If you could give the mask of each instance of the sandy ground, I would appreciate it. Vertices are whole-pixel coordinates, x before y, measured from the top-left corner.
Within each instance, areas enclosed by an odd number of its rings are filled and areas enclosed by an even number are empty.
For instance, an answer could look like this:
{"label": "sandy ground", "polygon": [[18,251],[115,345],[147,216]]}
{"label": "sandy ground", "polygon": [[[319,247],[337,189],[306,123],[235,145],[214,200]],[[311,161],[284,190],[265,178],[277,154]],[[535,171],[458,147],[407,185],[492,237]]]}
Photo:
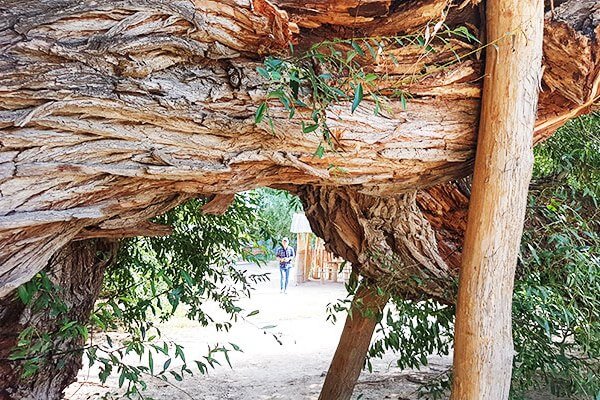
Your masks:
{"label": "sandy ground", "polygon": [[[204,328],[182,317],[175,318],[162,326],[164,338],[173,340],[185,347],[187,360],[201,359],[209,345],[232,342],[241,347],[243,352],[230,353],[232,369],[220,357],[224,364],[205,375],[196,375],[175,383],[176,387],[155,378],[147,379],[148,389],[145,395],[157,400],[194,399],[203,400],[242,399],[258,399],[262,400],[279,399],[300,400],[317,399],[320,388],[343,327],[344,316],[340,315],[335,325],[326,321],[326,308],[327,304],[345,296],[345,289],[342,283],[328,283],[310,282],[297,286],[292,283],[287,294],[279,294],[278,271],[272,266],[265,269],[273,273],[271,281],[260,284],[252,297],[244,302],[245,310],[259,309],[260,313],[236,324],[229,332],[215,332],[214,328]],[[395,367],[393,354],[388,354],[381,360],[373,360],[374,373],[363,372],[356,387],[353,398],[365,400],[383,399],[410,400],[417,399],[416,391],[420,382],[438,374],[450,364],[451,358],[429,357],[430,366],[420,371],[402,371]],[[122,398],[118,391],[117,377],[113,377],[104,385],[100,384],[97,377],[98,369],[85,367],[79,374],[78,381],[67,389],[66,398],[74,400],[97,399],[108,393],[114,393],[110,398]],[[157,359],[154,365],[162,365],[162,360]],[[278,337],[281,344],[273,338],[273,334]]]}

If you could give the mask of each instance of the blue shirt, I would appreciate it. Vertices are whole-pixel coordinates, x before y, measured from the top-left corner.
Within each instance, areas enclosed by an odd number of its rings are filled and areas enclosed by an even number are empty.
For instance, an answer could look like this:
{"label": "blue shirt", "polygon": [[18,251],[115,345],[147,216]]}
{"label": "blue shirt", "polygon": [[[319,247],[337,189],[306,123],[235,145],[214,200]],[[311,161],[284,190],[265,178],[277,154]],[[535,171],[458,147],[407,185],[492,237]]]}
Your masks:
{"label": "blue shirt", "polygon": [[[279,248],[276,253],[276,257],[281,258],[287,258],[294,257],[295,253],[294,249],[290,246],[289,246],[285,249],[282,247]],[[280,268],[285,268],[289,267],[290,263],[290,261],[280,261]]]}

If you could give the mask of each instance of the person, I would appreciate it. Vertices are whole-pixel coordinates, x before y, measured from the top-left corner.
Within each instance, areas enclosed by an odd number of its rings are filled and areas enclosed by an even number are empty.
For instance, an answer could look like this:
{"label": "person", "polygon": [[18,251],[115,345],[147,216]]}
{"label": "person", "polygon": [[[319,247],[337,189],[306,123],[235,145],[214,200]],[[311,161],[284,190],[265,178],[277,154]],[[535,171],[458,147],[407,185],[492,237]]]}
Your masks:
{"label": "person", "polygon": [[289,244],[289,239],[286,237],[284,237],[281,242],[281,247],[278,248],[276,254],[276,258],[279,263],[280,271],[280,291],[283,293],[287,293],[287,288],[289,280],[289,272],[292,266],[292,262],[295,256],[295,252],[293,248]]}

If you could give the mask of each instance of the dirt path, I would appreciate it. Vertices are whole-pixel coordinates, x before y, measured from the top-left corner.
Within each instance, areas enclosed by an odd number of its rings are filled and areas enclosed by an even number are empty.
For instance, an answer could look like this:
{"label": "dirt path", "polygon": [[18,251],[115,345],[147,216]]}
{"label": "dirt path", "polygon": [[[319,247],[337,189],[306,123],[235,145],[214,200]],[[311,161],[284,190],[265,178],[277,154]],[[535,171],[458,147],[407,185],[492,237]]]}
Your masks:
{"label": "dirt path", "polygon": [[[208,375],[198,375],[176,382],[178,389],[158,379],[149,379],[146,395],[156,400],[196,399],[200,400],[279,399],[300,400],[317,399],[328,365],[335,350],[344,321],[344,316],[340,314],[336,325],[326,321],[326,305],[346,296],[343,284],[310,282],[298,286],[292,285],[287,294],[279,294],[277,269],[269,266],[268,271],[274,273],[271,281],[260,284],[251,298],[244,303],[248,311],[259,309],[259,314],[250,318],[251,323],[241,321],[228,332],[216,332],[211,328],[204,328],[182,317],[175,318],[162,326],[165,339],[173,340],[185,347],[187,359],[199,359],[206,354],[208,344],[232,342],[241,347],[244,352],[231,354],[232,369],[223,361],[223,366],[210,371]],[[368,400],[383,399],[412,400],[417,398],[416,391],[419,383],[445,369],[451,362],[451,358],[429,357],[430,366],[421,371],[402,371],[395,367],[393,354],[389,354],[382,360],[373,360],[374,373],[363,372],[354,393],[354,399]],[[103,395],[118,390],[117,376],[112,378],[104,385],[99,384],[96,368],[83,368],[78,377],[78,381],[69,387],[66,398],[74,400],[97,399]],[[161,360],[156,360],[155,365],[162,365]],[[281,344],[273,338],[273,334],[277,336]],[[268,329],[259,329],[266,326],[274,326]],[[123,398],[117,394],[111,398]]]}

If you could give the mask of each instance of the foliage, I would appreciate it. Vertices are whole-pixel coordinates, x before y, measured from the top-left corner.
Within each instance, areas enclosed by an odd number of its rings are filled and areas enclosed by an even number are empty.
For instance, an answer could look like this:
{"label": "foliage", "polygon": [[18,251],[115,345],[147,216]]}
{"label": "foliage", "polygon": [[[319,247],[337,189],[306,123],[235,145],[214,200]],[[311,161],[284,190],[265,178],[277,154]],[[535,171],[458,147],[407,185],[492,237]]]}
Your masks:
{"label": "foliage", "polygon": [[582,398],[598,398],[600,391],[600,228],[597,205],[600,198],[599,184],[600,170],[600,114],[592,114],[570,122],[536,151],[535,177],[532,187],[513,302],[513,325],[516,354],[513,378],[513,394],[515,398],[523,398],[527,388],[547,386],[554,394]]}
{"label": "foliage", "polygon": [[550,186],[554,184],[565,189],[571,188],[576,191],[571,196],[585,197],[596,202],[600,197],[600,113],[596,112],[570,121],[561,128],[559,134],[554,135],[542,145],[536,147],[535,151],[534,182],[533,186]]}
{"label": "foliage", "polygon": [[47,364],[49,360],[57,351],[54,347],[56,342],[63,343],[73,338],[82,338],[84,342],[89,336],[88,327],[81,324],[69,317],[69,307],[63,300],[62,291],[63,289],[53,283],[46,273],[42,272],[37,274],[28,282],[20,286],[17,291],[20,299],[29,309],[32,314],[43,312],[46,318],[53,320],[56,327],[54,331],[48,331],[40,328],[35,324],[31,324],[21,331],[18,337],[17,342],[9,357],[10,361],[21,361],[23,379],[31,377]]}
{"label": "foliage", "polygon": [[529,217],[532,221],[525,233],[522,250],[522,268],[515,286],[513,309],[513,321],[516,356],[513,378],[513,389],[516,398],[521,398],[526,388],[548,386],[556,395],[587,395],[589,399],[600,393],[600,270],[600,241],[598,221],[586,219],[585,214],[578,203],[554,190],[546,194],[541,194],[536,198],[532,196]]}
{"label": "foliage", "polygon": [[[192,368],[202,373],[220,363],[217,356],[221,355],[229,364],[229,352],[242,350],[234,343],[222,343],[208,348],[207,354],[201,360],[187,360],[183,347],[176,343],[160,340],[162,334],[155,323],[166,320],[174,315],[178,309],[183,308],[188,318],[197,321],[204,326],[212,325],[218,330],[228,330],[237,319],[255,315],[258,311],[245,312],[238,304],[240,299],[251,294],[253,284],[267,278],[266,274],[250,274],[236,268],[234,264],[238,257],[249,261],[262,262],[261,257],[254,254],[256,230],[263,229],[264,223],[257,211],[258,202],[255,193],[240,194],[223,216],[203,215],[200,210],[205,200],[192,200],[155,219],[156,223],[168,224],[173,227],[174,233],[168,237],[136,238],[125,241],[121,247],[117,263],[107,270],[101,297],[87,327],[71,325],[72,321],[65,321],[60,333],[86,339],[89,331],[112,331],[118,329],[124,333],[124,338],[115,344],[108,334],[103,342],[97,338],[82,348],[90,364],[100,363],[100,379],[103,383],[113,374],[118,374],[119,387],[126,387],[126,397],[136,396],[143,397],[141,393],[146,387],[145,378],[149,376],[180,381],[184,376],[193,374]],[[39,309],[61,316],[68,310],[59,297],[59,290],[43,274],[18,290],[23,301],[39,303]],[[25,329],[13,354],[15,359],[31,358],[30,364],[38,368],[42,365],[39,361],[56,337],[54,332],[42,335]],[[207,306],[216,304],[220,311],[217,315],[207,313]],[[133,364],[131,355],[136,355],[139,361]],[[26,369],[28,374],[36,373],[31,367]]]}
{"label": "foliage", "polygon": [[[263,66],[257,68],[258,74],[268,82],[267,100],[259,105],[255,114],[255,123],[259,124],[265,120],[274,132],[274,121],[270,112],[275,100],[287,111],[290,119],[299,114],[303,133],[308,134],[320,134],[321,142],[315,152],[315,156],[322,157],[327,148],[335,151],[335,138],[327,125],[326,110],[331,103],[348,103],[353,114],[364,99],[369,98],[374,104],[373,110],[376,115],[386,108],[386,99],[394,98],[399,99],[404,109],[410,94],[403,88],[430,75],[440,71],[478,51],[478,49],[461,50],[453,40],[459,39],[474,44],[480,42],[464,25],[454,29],[445,28],[442,21],[434,25],[427,25],[423,31],[413,34],[399,36],[338,39],[316,43],[300,54],[295,54],[292,46],[289,57],[266,57]],[[448,49],[455,57],[437,64],[432,64],[421,70],[416,69],[402,74],[395,74],[391,80],[387,72],[380,73],[374,69],[373,65],[390,63],[397,66],[399,62],[393,53],[399,49],[415,45],[423,51],[419,59],[424,59],[430,54]]]}
{"label": "foliage", "polygon": [[[454,306],[441,305],[432,300],[425,300],[419,301],[407,300],[394,296],[385,312],[385,316],[376,331],[376,338],[371,345],[369,352],[369,357],[376,357],[381,356],[387,351],[394,351],[398,357],[396,363],[400,369],[417,368],[428,364],[427,357],[432,354],[447,355],[451,349],[453,334]],[[370,360],[366,365],[370,370]]]}
{"label": "foliage", "polygon": [[[296,237],[290,231],[293,212],[301,212],[303,209],[299,198],[289,192],[267,188],[259,188],[254,191],[258,199],[258,214],[264,222],[264,229],[256,234],[272,249],[276,247],[283,237],[289,237],[291,246],[295,246]],[[269,256],[273,256],[273,252],[269,251]]]}

